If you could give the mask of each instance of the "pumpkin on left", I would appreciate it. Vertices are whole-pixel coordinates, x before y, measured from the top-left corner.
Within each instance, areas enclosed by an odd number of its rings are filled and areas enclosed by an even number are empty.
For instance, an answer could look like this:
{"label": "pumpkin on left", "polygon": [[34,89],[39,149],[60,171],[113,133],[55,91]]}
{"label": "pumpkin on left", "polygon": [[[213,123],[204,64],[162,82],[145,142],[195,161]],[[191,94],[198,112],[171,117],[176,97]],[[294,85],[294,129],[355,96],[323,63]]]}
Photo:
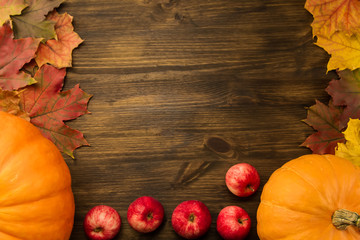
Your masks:
{"label": "pumpkin on left", "polygon": [[37,128],[27,121],[13,115],[0,111],[0,239],[3,240],[65,240],[70,238],[71,232],[73,227],[75,207],[73,194],[71,187],[71,177],[69,169],[61,154],[55,145],[49,140],[42,136],[41,132]]}

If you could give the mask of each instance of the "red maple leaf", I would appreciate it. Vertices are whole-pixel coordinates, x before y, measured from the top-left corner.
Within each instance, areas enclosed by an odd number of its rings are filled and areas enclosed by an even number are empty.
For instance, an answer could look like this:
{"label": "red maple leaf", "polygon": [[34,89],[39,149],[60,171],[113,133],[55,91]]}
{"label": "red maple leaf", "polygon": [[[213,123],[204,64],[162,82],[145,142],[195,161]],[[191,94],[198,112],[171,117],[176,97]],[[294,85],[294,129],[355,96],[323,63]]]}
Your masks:
{"label": "red maple leaf", "polygon": [[345,108],[340,118],[342,124],[347,124],[350,118],[354,118],[355,119],[360,118],[360,70],[358,69],[353,71],[348,70],[338,71],[338,75],[340,76],[340,80],[332,80],[326,90],[332,98],[335,106],[341,106]]}
{"label": "red maple leaf", "polygon": [[13,32],[9,24],[5,23],[0,29],[0,87],[4,90],[12,90],[20,88],[35,83],[34,79],[28,74],[20,70],[26,63],[31,61],[34,57],[41,39],[28,38],[13,40]]}
{"label": "red maple leaf", "polygon": [[85,139],[82,133],[65,125],[64,121],[74,119],[84,114],[89,113],[87,110],[87,104],[91,96],[80,89],[78,85],[67,91],[61,91],[63,86],[63,81],[66,74],[66,68],[59,69],[46,64],[41,67],[36,73],[34,77],[37,83],[27,87],[20,93],[22,109],[29,114],[31,122],[40,129],[44,136],[54,142],[61,151],[74,158],[73,154],[73,150],[83,145],[89,145]]}
{"label": "red maple leaf", "polygon": [[317,131],[308,137],[301,145],[310,148],[314,153],[321,154],[326,154],[324,153],[334,154],[338,142],[345,142],[344,137],[342,131],[345,126],[343,124],[340,120],[340,117],[342,113],[342,108],[334,106],[331,101],[326,105],[320,102],[321,101],[316,101],[316,104],[308,108],[308,113],[307,118],[303,121]]}

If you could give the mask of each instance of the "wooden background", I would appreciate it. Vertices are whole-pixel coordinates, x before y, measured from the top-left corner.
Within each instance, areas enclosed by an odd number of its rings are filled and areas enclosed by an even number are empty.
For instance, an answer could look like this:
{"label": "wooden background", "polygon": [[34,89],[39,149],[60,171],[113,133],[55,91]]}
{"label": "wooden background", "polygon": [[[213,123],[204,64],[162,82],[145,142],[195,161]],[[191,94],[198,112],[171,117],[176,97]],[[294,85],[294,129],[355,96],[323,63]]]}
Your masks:
{"label": "wooden background", "polygon": [[[306,118],[306,107],[313,105],[316,98],[326,103],[329,98],[324,90],[331,79],[337,76],[332,72],[326,74],[326,66],[329,56],[313,43],[310,24],[313,18],[304,8],[305,0],[251,0],[69,0],[58,9],[74,16],[75,31],[86,41],[73,52],[73,67],[68,70],[65,89],[71,88],[79,82],[82,89],[93,96],[89,105],[90,114],[68,123],[72,127],[83,132],[91,146],[81,148],[75,151],[76,160],[65,157],[71,171],[76,205],[75,223],[71,240],[86,239],[82,226],[82,222],[87,211],[95,205],[104,204],[114,207],[122,216],[122,228],[116,239],[180,239],[171,228],[171,215],[174,208],[183,201],[193,199],[203,201],[208,207],[212,215],[211,230],[201,239],[221,239],[216,230],[216,216],[222,208],[229,205],[241,206],[249,213],[253,222],[251,231],[247,239],[259,239],[256,232],[256,214],[262,188],[273,171],[289,160],[311,152],[299,145],[314,131],[300,120]],[[134,200],[142,195],[151,195],[163,203],[166,213],[165,220],[160,229],[149,235],[140,234],[131,229],[126,219],[127,206]],[[232,195],[226,188],[224,177],[229,167],[240,162],[248,162],[257,168],[261,177],[261,187],[253,196],[243,199]],[[217,154],[204,147],[204,138],[221,137],[230,144],[230,154]]]}

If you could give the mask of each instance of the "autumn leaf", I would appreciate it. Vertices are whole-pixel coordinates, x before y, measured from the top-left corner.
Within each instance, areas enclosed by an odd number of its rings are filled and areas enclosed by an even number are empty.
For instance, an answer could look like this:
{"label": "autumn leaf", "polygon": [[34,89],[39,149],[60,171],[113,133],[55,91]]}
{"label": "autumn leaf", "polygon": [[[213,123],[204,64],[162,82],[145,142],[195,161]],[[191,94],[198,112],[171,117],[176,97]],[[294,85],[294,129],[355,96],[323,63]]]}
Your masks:
{"label": "autumn leaf", "polygon": [[21,109],[20,104],[20,102],[19,91],[4,91],[0,89],[0,111],[2,111],[7,112],[16,116],[18,116],[25,119],[29,121],[30,119],[27,113]]}
{"label": "autumn leaf", "polygon": [[360,120],[358,119],[350,119],[348,123],[348,127],[347,128],[343,133],[345,137],[345,143],[338,143],[338,144],[335,150],[335,155],[338,156],[342,157],[351,161],[355,164],[355,165],[360,166]]}
{"label": "autumn leaf", "polygon": [[316,101],[316,104],[308,108],[307,117],[308,118],[303,121],[317,131],[308,137],[301,145],[309,148],[315,153],[319,154],[323,154],[327,153],[334,154],[336,146],[338,142],[344,142],[344,137],[342,132],[341,132],[344,127],[340,120],[340,117],[342,113],[342,108],[334,106],[331,101],[327,106],[319,101]]}
{"label": "autumn leaf", "polygon": [[63,81],[66,74],[66,68],[58,69],[52,66],[45,64],[36,73],[34,78],[37,82],[36,84],[29,86],[20,94],[22,107],[24,111],[28,112],[32,123],[40,129],[44,136],[54,142],[61,151],[74,158],[73,154],[73,150],[83,145],[88,145],[82,133],[65,125],[64,121],[74,119],[84,114],[88,113],[87,108],[87,104],[91,96],[80,89],[78,85],[67,91],[61,91],[63,85]]}
{"label": "autumn leaf", "polygon": [[64,0],[26,0],[29,6],[23,11],[21,15],[12,17],[14,28],[15,38],[23,38],[28,37],[39,38],[43,38],[45,42],[46,40],[56,38],[56,33],[54,28],[55,22],[48,19],[45,19],[47,14],[60,5]]}
{"label": "autumn leaf", "polygon": [[346,35],[350,36],[360,31],[360,1],[358,0],[307,0],[305,4],[305,8],[312,14],[314,19],[312,25],[313,31],[313,35],[320,35],[324,37],[329,39],[336,31],[342,32]]}
{"label": "autumn leaf", "polygon": [[41,39],[27,38],[14,40],[12,30],[9,24],[4,24],[0,29],[0,87],[4,90],[11,90],[16,89],[35,83],[35,80],[28,74],[20,70],[24,65],[26,63],[31,61],[31,59],[35,57],[35,53],[37,49]]}
{"label": "autumn leaf", "polygon": [[66,125],[62,122],[49,118],[46,116],[39,116],[31,120],[31,124],[32,123],[41,130],[42,134],[53,142],[58,148],[58,149],[74,159],[75,158],[73,152],[77,147],[89,145],[80,131],[71,128]]}
{"label": "autumn leaf", "polygon": [[28,6],[25,2],[24,0],[0,0],[0,26],[2,26],[6,21],[10,20],[10,16],[13,15],[17,15],[21,14],[22,10],[26,7]]}
{"label": "autumn leaf", "polygon": [[340,78],[339,80],[332,80],[326,90],[332,98],[335,106],[340,106],[344,107],[343,112],[339,120],[345,125],[349,120],[349,118],[360,118],[360,69],[352,71],[347,69],[342,71],[338,71]]}
{"label": "autumn leaf", "polygon": [[39,67],[47,63],[48,63],[58,68],[68,67],[72,67],[72,52],[74,48],[78,47],[79,44],[83,42],[83,41],[76,32],[75,34],[72,24],[73,17],[66,13],[62,14],[58,14],[55,10],[46,18],[56,22],[55,27],[56,32],[57,36],[57,40],[49,40],[44,44],[40,44],[35,60]]}
{"label": "autumn leaf", "polygon": [[36,63],[35,60],[36,59],[32,59],[29,63],[27,63],[23,66],[22,70],[27,73],[33,77],[34,76],[36,72],[39,68]]}
{"label": "autumn leaf", "polygon": [[317,45],[327,51],[331,56],[327,66],[328,71],[337,69],[340,70],[348,69],[353,70],[360,68],[360,35],[356,34],[351,36],[347,36],[344,32],[336,32],[330,38],[320,35],[317,36],[317,40],[316,45]]}

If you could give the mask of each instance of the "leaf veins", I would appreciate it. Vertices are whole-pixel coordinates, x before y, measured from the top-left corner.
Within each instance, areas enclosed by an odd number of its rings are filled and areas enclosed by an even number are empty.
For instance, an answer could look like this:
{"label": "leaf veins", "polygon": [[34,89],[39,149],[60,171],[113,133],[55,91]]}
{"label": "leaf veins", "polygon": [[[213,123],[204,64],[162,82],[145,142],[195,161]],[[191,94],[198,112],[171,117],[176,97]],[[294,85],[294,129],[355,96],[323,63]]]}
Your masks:
{"label": "leaf veins", "polygon": [[38,83],[27,87],[20,95],[22,107],[24,111],[28,112],[32,123],[40,129],[43,135],[55,143],[59,149],[73,158],[73,150],[83,145],[88,145],[82,133],[65,125],[64,121],[74,119],[84,114],[90,113],[87,110],[87,104],[91,96],[80,89],[78,85],[67,91],[61,91],[63,85],[63,81],[66,74],[66,68],[58,69],[49,65],[43,65],[36,73],[34,77]]}
{"label": "leaf veins", "polygon": [[344,137],[342,132],[341,132],[344,127],[340,121],[340,117],[342,113],[342,108],[334,106],[331,101],[327,106],[319,101],[316,101],[316,104],[312,106],[307,109],[307,118],[303,121],[317,131],[309,136],[301,145],[309,148],[314,152],[312,153],[323,154],[327,153],[334,154],[335,152],[335,148],[338,142],[344,142]]}
{"label": "leaf veins", "polygon": [[319,34],[329,38],[337,31],[345,32],[349,36],[359,31],[360,25],[360,1],[358,0],[307,0],[305,4],[305,8],[313,15],[314,19],[312,25],[313,31],[313,35],[317,35]]}
{"label": "leaf veins", "polygon": [[40,39],[29,38],[19,39],[13,39],[13,32],[8,23],[5,23],[0,29],[0,87],[4,90],[14,90],[34,83],[35,81],[30,75],[20,70],[25,64],[31,61],[31,59],[35,57],[35,52],[36,52],[40,42]]}
{"label": "leaf veins", "polygon": [[77,47],[83,41],[78,34],[73,31],[72,21],[73,17],[66,13],[64,14],[59,14],[55,11],[48,15],[48,19],[56,22],[55,27],[57,39],[53,39],[49,40],[44,44],[40,44],[35,60],[39,67],[47,63],[48,63],[58,68],[68,67],[72,67],[72,53],[73,49]]}

